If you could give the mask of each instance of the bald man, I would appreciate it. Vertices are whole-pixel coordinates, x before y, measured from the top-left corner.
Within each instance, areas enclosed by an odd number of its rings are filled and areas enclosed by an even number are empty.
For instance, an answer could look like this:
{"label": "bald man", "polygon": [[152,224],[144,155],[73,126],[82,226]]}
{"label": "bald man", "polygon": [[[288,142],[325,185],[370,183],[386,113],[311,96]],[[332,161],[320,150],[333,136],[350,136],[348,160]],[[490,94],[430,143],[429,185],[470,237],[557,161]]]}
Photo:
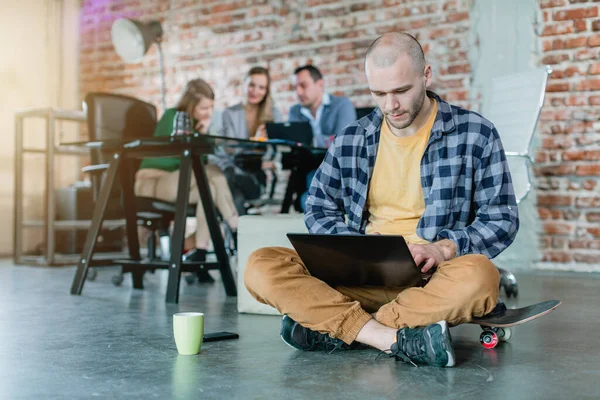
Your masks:
{"label": "bald man", "polygon": [[385,234],[402,235],[426,280],[417,287],[331,287],[310,275],[302,261],[294,251],[286,248],[266,248],[255,251],[249,258],[245,275],[245,286],[258,301],[271,305],[284,315],[280,334],[285,343],[299,350],[351,350],[361,343],[386,352],[395,358],[409,363],[451,367],[455,362],[448,326],[464,323],[491,312],[498,302],[499,273],[490,260],[512,243],[518,230],[518,216],[515,196],[502,144],[492,123],[475,113],[447,103],[428,89],[432,80],[432,68],[426,62],[421,46],[415,38],[405,33],[390,33],[379,38],[367,49],[365,68],[369,88],[378,107],[369,115],[350,125],[335,138],[311,185],[306,206],[305,223],[311,233],[344,234]]}

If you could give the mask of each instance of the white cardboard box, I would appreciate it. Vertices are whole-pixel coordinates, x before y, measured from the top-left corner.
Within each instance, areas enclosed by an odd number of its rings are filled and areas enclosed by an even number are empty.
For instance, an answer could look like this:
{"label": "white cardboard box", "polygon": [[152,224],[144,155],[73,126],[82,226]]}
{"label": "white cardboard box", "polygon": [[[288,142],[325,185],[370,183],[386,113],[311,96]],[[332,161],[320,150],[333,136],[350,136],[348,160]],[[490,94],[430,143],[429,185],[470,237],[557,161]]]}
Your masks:
{"label": "white cardboard box", "polygon": [[253,251],[263,247],[278,246],[293,248],[286,235],[288,233],[306,233],[308,232],[304,224],[303,218],[303,214],[280,214],[278,215],[248,215],[240,217],[238,229],[238,261],[237,282],[238,294],[237,298],[238,306],[238,312],[243,313],[261,314],[280,315],[277,310],[267,305],[260,303],[253,298],[246,289],[244,283],[244,274],[246,265],[248,258]]}

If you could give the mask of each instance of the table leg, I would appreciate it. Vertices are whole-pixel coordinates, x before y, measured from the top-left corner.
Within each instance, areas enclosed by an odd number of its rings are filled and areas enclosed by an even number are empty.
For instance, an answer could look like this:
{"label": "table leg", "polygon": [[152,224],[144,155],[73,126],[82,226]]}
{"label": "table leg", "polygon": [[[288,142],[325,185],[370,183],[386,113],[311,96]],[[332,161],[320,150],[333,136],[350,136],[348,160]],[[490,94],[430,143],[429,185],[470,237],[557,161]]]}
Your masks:
{"label": "table leg", "polygon": [[227,296],[237,296],[237,289],[234,277],[230,267],[229,258],[226,251],[223,238],[217,217],[208,182],[206,175],[205,169],[199,157],[193,157],[192,161],[193,169],[200,197],[205,213],[207,223],[211,236],[216,256],[219,263],[219,268]]}
{"label": "table leg", "polygon": [[[137,218],[134,189],[134,181],[133,160],[129,158],[123,157],[120,170],[120,178],[123,204],[126,222],[126,231],[129,254],[132,260],[141,260],[139,242],[137,228]],[[137,267],[131,270],[133,285],[134,289],[143,289],[143,278],[145,270],[140,267]]]}
{"label": "table leg", "polygon": [[88,231],[81,256],[78,263],[73,283],[71,289],[71,294],[80,295],[82,291],[92,257],[102,224],[109,199],[120,164],[120,155],[116,153],[110,163],[94,209],[90,228]]}
{"label": "table leg", "polygon": [[285,214],[289,213],[290,208],[294,201],[294,195],[298,190],[298,181],[301,177],[301,174],[297,167],[294,167],[291,172],[289,177],[287,186],[280,212],[281,214]]}
{"label": "table leg", "polygon": [[189,198],[189,194],[192,164],[191,161],[191,150],[184,150],[180,158],[178,189],[176,203],[176,209],[174,219],[174,225],[173,234],[171,242],[171,250],[169,268],[169,274],[166,298],[166,303],[178,303],[181,272],[181,267],[185,234],[185,227]]}

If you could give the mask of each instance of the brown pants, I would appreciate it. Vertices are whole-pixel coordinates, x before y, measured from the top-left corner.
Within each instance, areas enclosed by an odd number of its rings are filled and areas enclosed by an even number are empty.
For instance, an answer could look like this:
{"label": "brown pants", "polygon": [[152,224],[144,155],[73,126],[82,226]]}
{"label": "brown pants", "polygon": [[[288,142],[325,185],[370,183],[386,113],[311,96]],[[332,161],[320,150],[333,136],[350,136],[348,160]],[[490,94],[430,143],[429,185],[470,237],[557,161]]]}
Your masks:
{"label": "brown pants", "polygon": [[258,249],[250,255],[245,272],[245,286],[254,298],[277,309],[280,313],[288,315],[303,326],[340,339],[349,344],[353,342],[364,325],[373,317],[370,313],[376,313],[375,319],[382,324],[392,328],[424,326],[442,320],[454,325],[470,321],[474,316],[482,316],[492,311],[497,303],[499,291],[499,274],[493,263],[483,255],[467,255],[442,263],[424,287],[332,287],[317,278],[312,277],[295,251],[280,247]]}
{"label": "brown pants", "polygon": [[[136,195],[141,196],[153,197],[162,200],[172,202],[176,201],[179,176],[179,170],[171,172],[155,169],[140,169],[136,175],[135,186],[134,190]],[[218,167],[211,165],[205,165],[206,173],[212,198],[221,215],[233,230],[237,230],[237,211],[234,204],[232,195],[226,179],[222,172]],[[197,203],[196,211],[197,227],[195,238],[196,248],[207,249],[210,239],[210,234],[197,187],[195,178],[191,179],[189,198],[189,203]]]}

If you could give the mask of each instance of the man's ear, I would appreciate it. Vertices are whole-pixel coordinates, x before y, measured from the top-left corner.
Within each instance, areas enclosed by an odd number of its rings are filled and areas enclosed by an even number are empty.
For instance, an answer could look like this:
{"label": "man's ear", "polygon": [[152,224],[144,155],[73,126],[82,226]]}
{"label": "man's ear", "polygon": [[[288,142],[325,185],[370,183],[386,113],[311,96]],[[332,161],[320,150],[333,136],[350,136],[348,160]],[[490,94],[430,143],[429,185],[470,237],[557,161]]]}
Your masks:
{"label": "man's ear", "polygon": [[325,89],[324,88],[324,79],[321,79],[316,82],[316,83],[321,90]]}
{"label": "man's ear", "polygon": [[431,65],[426,65],[424,69],[424,75],[425,83],[425,87],[429,87],[431,85],[432,81],[432,69]]}

